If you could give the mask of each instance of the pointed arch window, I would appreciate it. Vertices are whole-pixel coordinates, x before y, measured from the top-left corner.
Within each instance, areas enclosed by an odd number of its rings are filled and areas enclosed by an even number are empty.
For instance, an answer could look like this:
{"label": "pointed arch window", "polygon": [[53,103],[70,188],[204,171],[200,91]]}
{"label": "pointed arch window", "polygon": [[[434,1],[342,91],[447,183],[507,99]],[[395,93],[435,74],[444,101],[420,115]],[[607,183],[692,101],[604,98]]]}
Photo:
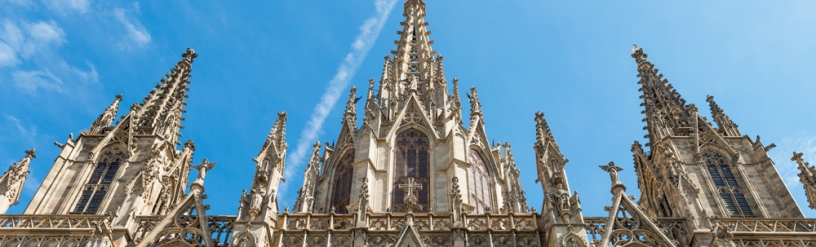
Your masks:
{"label": "pointed arch window", "polygon": [[719,192],[720,197],[723,202],[729,216],[754,216],[752,209],[739,184],[732,171],[731,166],[724,155],[711,149],[705,149],[703,152],[703,157],[710,175]]}
{"label": "pointed arch window", "polygon": [[423,212],[428,212],[430,192],[429,183],[430,179],[429,174],[430,167],[429,146],[429,140],[426,134],[416,129],[409,129],[402,132],[397,136],[395,154],[396,160],[394,176],[392,210],[394,212],[402,211],[405,196],[405,192],[399,188],[399,184],[408,184],[408,178],[413,178],[415,183],[421,184],[422,189],[414,191],[418,199],[418,205],[422,207]]}
{"label": "pointed arch window", "polygon": [[468,156],[468,161],[471,165],[469,172],[469,187],[471,202],[475,208],[476,214],[481,214],[485,213],[486,209],[490,207],[492,200],[489,171],[482,157],[476,149],[470,149],[470,152]]}
{"label": "pointed arch window", "polygon": [[109,186],[113,181],[121,164],[126,160],[124,148],[117,146],[103,151],[99,161],[94,168],[88,181],[84,187],[78,201],[73,210],[74,213],[96,213],[109,190]]}
{"label": "pointed arch window", "polygon": [[335,212],[341,214],[347,214],[348,212],[346,207],[350,202],[350,193],[352,189],[353,169],[352,164],[354,160],[355,150],[352,149],[345,152],[338,161],[335,169],[333,182],[332,201],[331,205],[335,208]]}

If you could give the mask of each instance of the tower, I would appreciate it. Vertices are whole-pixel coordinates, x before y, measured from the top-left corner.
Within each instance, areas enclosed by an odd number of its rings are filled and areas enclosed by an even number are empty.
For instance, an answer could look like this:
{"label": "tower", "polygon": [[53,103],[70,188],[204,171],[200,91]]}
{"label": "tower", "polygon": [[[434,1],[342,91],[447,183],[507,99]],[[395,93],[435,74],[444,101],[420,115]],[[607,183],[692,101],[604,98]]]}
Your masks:
{"label": "tower", "polygon": [[647,58],[643,50],[635,46],[632,56],[636,61],[643,102],[648,142],[645,146],[650,149],[647,153],[637,141],[632,147],[636,172],[638,176],[638,185],[642,193],[639,203],[650,217],[686,217],[692,220],[695,229],[714,227],[705,219],[713,218],[801,218],[803,215],[767,154],[775,145],[764,146],[758,138],[754,140],[740,134],[738,127],[715,101],[711,95],[707,97],[716,126],[708,122],[706,118],[700,115],[696,106],[685,101]]}
{"label": "tower", "polygon": [[586,231],[582,227],[584,223],[577,191],[571,194],[565,168],[566,163],[570,160],[565,158],[556,142],[543,113],[537,111],[535,115],[536,127],[536,142],[534,146],[538,176],[537,182],[541,183],[544,199],[541,216],[547,236],[547,246],[568,246],[570,242],[574,245],[587,241]]}
{"label": "tower", "polygon": [[[306,178],[295,208],[296,212],[333,213],[344,214],[352,212],[359,206],[363,181],[368,180],[368,190],[385,192],[371,195],[367,206],[374,212],[403,212],[407,209],[404,200],[408,194],[400,188],[411,180],[419,186],[410,193],[417,197],[417,211],[443,213],[451,212],[449,182],[455,177],[460,181],[464,212],[474,213],[529,213],[518,178],[518,170],[513,162],[509,144],[491,146],[488,141],[484,119],[476,88],[471,88],[468,98],[470,102],[470,125],[463,126],[457,79],[453,81],[453,95],[449,93],[441,58],[431,46],[434,42],[429,39],[430,32],[426,27],[424,1],[410,0],[404,4],[405,21],[401,22],[402,30],[398,32],[397,49],[391,52],[393,56],[387,56],[378,91],[374,92],[374,80],[370,80],[367,94],[357,97],[355,87],[351,87],[337,143],[325,145],[323,157],[317,157],[321,145],[316,146],[305,172]],[[357,125],[356,103],[364,98],[365,104],[361,127]]]}
{"label": "tower", "polygon": [[285,139],[287,115],[285,111],[280,112],[257,157],[252,159],[256,165],[255,173],[249,194],[245,191],[241,194],[236,222],[232,236],[237,246],[271,246],[271,238],[275,231],[278,220],[278,216],[281,212],[277,200],[276,194],[280,182],[283,178],[283,174],[288,144]]}

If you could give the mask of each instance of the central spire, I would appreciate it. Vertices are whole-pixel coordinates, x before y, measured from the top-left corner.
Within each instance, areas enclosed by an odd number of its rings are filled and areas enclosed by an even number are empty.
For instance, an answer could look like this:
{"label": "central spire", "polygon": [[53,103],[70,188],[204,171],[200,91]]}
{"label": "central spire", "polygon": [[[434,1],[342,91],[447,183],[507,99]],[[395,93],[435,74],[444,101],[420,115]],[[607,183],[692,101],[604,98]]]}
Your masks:
{"label": "central spire", "polygon": [[646,109],[642,112],[647,116],[644,120],[650,133],[647,137],[653,142],[662,138],[667,133],[656,130],[662,128],[668,128],[670,129],[689,126],[688,120],[691,116],[691,111],[687,108],[693,108],[693,105],[686,106],[686,102],[667,80],[658,71],[651,62],[646,59],[648,55],[644,53],[642,48],[634,44],[632,56],[636,61],[640,87],[639,91],[644,94],[640,97],[645,101],[641,104]]}
{"label": "central spire", "polygon": [[[397,32],[400,36],[398,40],[393,41],[398,47],[390,52],[392,56],[386,56],[384,69],[380,83],[378,102],[387,114],[388,118],[392,118],[398,109],[402,108],[407,99],[415,92],[417,99],[421,101],[426,111],[433,112],[447,101],[447,82],[444,77],[444,69],[442,65],[442,56],[437,56],[431,45],[435,42],[429,39],[431,32],[426,27],[430,24],[425,21],[426,11],[426,6],[423,0],[406,0],[403,14],[405,20],[400,23],[402,30]],[[443,90],[444,94],[436,94],[437,90]]]}

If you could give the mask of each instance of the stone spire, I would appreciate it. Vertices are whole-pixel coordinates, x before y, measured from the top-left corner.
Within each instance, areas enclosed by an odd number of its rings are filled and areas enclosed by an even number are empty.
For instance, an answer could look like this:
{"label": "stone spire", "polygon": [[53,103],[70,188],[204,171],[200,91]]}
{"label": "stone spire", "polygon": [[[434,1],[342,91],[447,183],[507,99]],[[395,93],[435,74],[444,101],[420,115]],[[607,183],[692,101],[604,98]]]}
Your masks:
{"label": "stone spire", "polygon": [[535,114],[536,128],[536,141],[535,145],[536,149],[544,149],[548,143],[552,143],[555,148],[558,149],[558,146],[554,139],[554,137],[542,112],[538,112]]}
{"label": "stone spire", "polygon": [[265,143],[263,144],[260,152],[264,152],[271,144],[275,144],[275,150],[279,152],[285,151],[288,146],[285,140],[286,128],[287,115],[286,111],[278,112],[278,117],[266,139]]}
{"label": "stone spire", "polygon": [[458,117],[459,117],[459,121],[461,121],[461,100],[459,92],[458,82],[458,78],[454,78],[452,83],[453,85],[453,92],[451,96],[450,97],[451,105],[453,109],[450,109],[455,112],[453,114]]}
{"label": "stone spire", "polygon": [[717,123],[718,127],[722,133],[726,136],[741,136],[737,124],[733,122],[730,118],[719,106],[714,100],[714,96],[708,95],[706,99],[711,109],[713,120]]}
{"label": "stone spire", "polygon": [[37,156],[33,148],[30,150],[25,150],[26,156],[18,162],[13,164],[0,178],[0,214],[4,214],[11,205],[15,205],[19,202],[19,198],[22,192],[23,185],[28,176],[30,163],[31,159],[36,158]]}
{"label": "stone spire", "polygon": [[[421,0],[406,1],[403,14],[406,20],[400,22],[402,30],[397,32],[401,37],[395,41],[397,48],[391,51],[392,56],[386,56],[381,83],[378,102],[388,119],[395,117],[413,93],[420,102],[426,113],[435,117],[438,113],[445,113],[442,108],[447,107],[447,88],[441,56],[438,56],[431,46],[434,42],[429,39],[430,31],[426,28],[429,23],[424,20],[425,14],[425,3]],[[439,89],[443,93],[436,93]]]}
{"label": "stone spire", "polygon": [[356,128],[356,105],[357,101],[361,99],[363,97],[357,98],[355,98],[356,91],[356,87],[352,86],[350,90],[349,96],[347,102],[343,120],[344,125],[347,122],[351,124],[351,127]]}
{"label": "stone spire", "polygon": [[[690,125],[688,120],[691,116],[690,110],[686,108],[686,102],[667,80],[663,79],[663,75],[658,73],[658,69],[654,68],[654,65],[645,58],[649,57],[639,48],[635,45],[631,56],[636,60],[638,67],[638,76],[641,87],[639,90],[644,94],[641,97],[644,101],[641,105],[645,107],[643,113],[647,116],[644,120],[647,124],[647,129],[650,133],[646,136],[650,139],[651,143],[661,139],[663,136],[668,135],[670,130],[681,127],[689,127]],[[660,131],[660,127],[668,129],[667,131]]]}
{"label": "stone spire", "polygon": [[804,187],[809,205],[810,209],[816,209],[816,167],[808,165],[810,164],[802,160],[803,153],[798,153],[794,151],[791,160],[796,162],[800,171],[798,175]]}
{"label": "stone spire", "polygon": [[305,213],[312,212],[312,208],[314,204],[314,191],[318,178],[320,166],[320,160],[319,153],[321,146],[319,141],[313,145],[313,151],[309,163],[308,163],[304,172],[304,179],[302,188],[298,192],[298,197],[295,204],[293,213]]}
{"label": "stone spire", "polygon": [[185,99],[188,97],[187,94],[190,74],[192,67],[193,60],[198,56],[192,49],[188,48],[185,53],[182,54],[182,58],[161,81],[144,99],[138,115],[138,126],[141,128],[153,128],[153,133],[162,135],[173,140],[177,139],[178,130],[182,127],[180,123],[183,119],[182,115],[185,111],[182,107],[186,105]]}
{"label": "stone spire", "polygon": [[117,114],[118,109],[120,103],[122,99],[122,95],[116,95],[115,99],[108,108],[106,108],[104,112],[94,121],[89,129],[88,134],[100,134],[103,128],[110,127]]}

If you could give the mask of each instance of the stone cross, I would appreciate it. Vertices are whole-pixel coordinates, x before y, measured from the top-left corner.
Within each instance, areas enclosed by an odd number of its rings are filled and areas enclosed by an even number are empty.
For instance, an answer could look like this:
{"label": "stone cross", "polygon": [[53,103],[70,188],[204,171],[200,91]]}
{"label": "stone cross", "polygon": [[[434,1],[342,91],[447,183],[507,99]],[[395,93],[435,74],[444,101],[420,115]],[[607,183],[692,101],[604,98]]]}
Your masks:
{"label": "stone cross", "polygon": [[419,190],[423,189],[422,188],[422,184],[420,184],[414,183],[414,178],[407,178],[408,181],[407,184],[400,184],[398,187],[403,190],[407,193],[406,197],[410,196],[409,195],[413,196],[414,194],[414,189]]}
{"label": "stone cross", "polygon": [[407,193],[404,198],[404,207],[407,213],[412,213],[415,208],[421,211],[421,207],[417,205],[417,198],[414,194],[414,190],[422,190],[422,184],[414,183],[414,178],[409,177],[407,183],[408,184],[400,184],[398,187],[403,190]]}

